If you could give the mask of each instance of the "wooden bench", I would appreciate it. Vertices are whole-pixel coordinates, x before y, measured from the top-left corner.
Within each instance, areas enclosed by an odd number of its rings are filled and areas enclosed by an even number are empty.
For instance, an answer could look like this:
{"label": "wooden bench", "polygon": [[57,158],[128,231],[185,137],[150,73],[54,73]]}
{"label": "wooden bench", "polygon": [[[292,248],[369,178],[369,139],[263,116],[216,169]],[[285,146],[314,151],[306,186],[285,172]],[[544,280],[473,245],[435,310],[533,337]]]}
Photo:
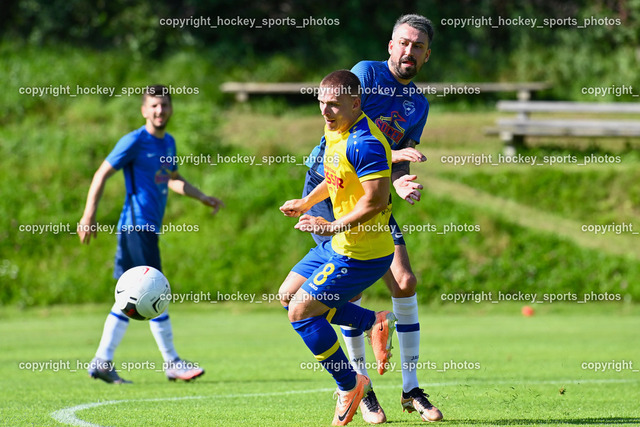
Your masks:
{"label": "wooden bench", "polygon": [[586,118],[531,119],[531,113],[600,114],[640,114],[640,103],[592,103],[549,101],[499,101],[496,108],[502,112],[516,113],[516,118],[499,118],[496,123],[498,127],[487,129],[486,134],[498,134],[505,143],[505,152],[514,153],[517,148],[524,147],[525,136],[597,137],[640,137],[640,120],[621,120],[617,119],[609,120]]}
{"label": "wooden bench", "polygon": [[[548,89],[552,86],[548,83],[543,82],[499,83],[434,83],[414,82],[421,92],[428,96],[469,95],[476,95],[484,93],[509,92],[516,92],[518,99],[523,101],[530,100],[532,92]],[[235,94],[235,99],[239,102],[246,102],[250,95],[291,95],[295,94],[313,96],[319,85],[318,82],[310,83],[271,83],[249,82],[225,82],[220,87],[221,92]]]}

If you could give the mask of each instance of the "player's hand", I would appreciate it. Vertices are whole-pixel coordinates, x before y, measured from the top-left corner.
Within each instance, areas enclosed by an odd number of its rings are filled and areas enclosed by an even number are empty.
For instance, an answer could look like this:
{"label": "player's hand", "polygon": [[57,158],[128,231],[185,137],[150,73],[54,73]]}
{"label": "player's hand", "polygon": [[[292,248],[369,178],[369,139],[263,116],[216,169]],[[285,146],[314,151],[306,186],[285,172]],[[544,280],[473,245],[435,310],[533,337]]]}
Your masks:
{"label": "player's hand", "polygon": [[321,217],[316,217],[309,215],[304,215],[300,217],[300,218],[298,223],[293,227],[297,230],[313,233],[318,235],[327,236],[331,236],[335,234],[334,225],[330,222]]}
{"label": "player's hand", "polygon": [[305,206],[303,199],[293,199],[285,202],[279,209],[283,212],[285,216],[290,217],[299,217],[303,214],[309,210],[309,208]]}
{"label": "player's hand", "polygon": [[395,188],[397,194],[411,205],[415,204],[415,201],[420,201],[421,196],[421,192],[419,190],[423,189],[422,185],[414,181],[417,179],[417,175],[403,175],[403,176],[395,180],[393,184]]}
{"label": "player's hand", "polygon": [[208,206],[213,208],[213,211],[210,213],[213,215],[217,214],[217,213],[221,208],[225,207],[225,205],[223,201],[215,197],[209,196],[205,196],[200,199],[202,203]]}
{"label": "player's hand", "polygon": [[414,148],[409,147],[399,150],[391,150],[392,158],[392,163],[398,163],[403,161],[418,162],[424,162],[428,159],[421,152]]}
{"label": "player's hand", "polygon": [[76,230],[82,244],[89,244],[92,236],[97,239],[97,224],[94,218],[87,218],[83,217],[77,224],[77,230]]}

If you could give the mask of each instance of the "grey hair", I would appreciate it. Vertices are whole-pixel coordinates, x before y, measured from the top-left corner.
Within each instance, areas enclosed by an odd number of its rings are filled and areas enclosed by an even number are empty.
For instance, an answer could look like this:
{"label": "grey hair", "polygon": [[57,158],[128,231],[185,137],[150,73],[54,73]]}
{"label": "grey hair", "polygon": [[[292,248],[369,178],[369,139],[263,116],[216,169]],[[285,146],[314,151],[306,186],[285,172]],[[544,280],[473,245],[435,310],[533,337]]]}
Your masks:
{"label": "grey hair", "polygon": [[392,38],[395,33],[397,28],[403,24],[407,24],[411,27],[419,31],[424,33],[428,35],[429,41],[429,48],[433,40],[434,32],[433,26],[431,21],[427,18],[421,15],[413,14],[406,14],[401,16],[400,16],[394,25],[392,33]]}

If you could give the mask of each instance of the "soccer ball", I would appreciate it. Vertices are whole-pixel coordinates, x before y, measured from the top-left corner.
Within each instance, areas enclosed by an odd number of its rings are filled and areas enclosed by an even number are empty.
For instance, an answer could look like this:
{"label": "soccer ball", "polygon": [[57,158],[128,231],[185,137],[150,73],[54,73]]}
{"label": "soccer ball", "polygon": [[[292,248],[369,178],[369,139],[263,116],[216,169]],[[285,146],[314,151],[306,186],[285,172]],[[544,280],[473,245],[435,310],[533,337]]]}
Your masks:
{"label": "soccer ball", "polygon": [[128,317],[137,320],[146,320],[154,318],[162,314],[170,302],[171,296],[171,292],[169,283],[165,276],[158,270],[152,267],[146,266],[137,266],[126,271],[119,279],[116,285],[115,292],[115,298],[117,307]]}

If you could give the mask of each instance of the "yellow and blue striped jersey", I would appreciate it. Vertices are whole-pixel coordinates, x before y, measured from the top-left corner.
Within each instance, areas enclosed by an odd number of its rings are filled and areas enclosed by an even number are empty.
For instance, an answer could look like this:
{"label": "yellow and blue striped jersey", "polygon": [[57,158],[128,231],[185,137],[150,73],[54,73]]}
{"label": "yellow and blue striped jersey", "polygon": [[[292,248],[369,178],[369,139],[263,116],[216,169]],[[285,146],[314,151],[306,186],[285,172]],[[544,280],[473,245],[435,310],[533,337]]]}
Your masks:
{"label": "yellow and blue striped jersey", "polygon": [[[333,207],[336,220],[353,210],[358,201],[364,194],[362,182],[373,179],[382,178],[390,179],[391,171],[391,153],[389,145],[384,135],[363,112],[356,122],[345,132],[328,131],[325,127],[326,149],[324,159],[324,173]],[[341,232],[333,236],[332,247],[335,252],[359,260],[368,260],[388,256],[394,252],[394,244],[389,228],[389,220],[391,213],[391,196],[387,208],[369,220],[352,229]]]}

